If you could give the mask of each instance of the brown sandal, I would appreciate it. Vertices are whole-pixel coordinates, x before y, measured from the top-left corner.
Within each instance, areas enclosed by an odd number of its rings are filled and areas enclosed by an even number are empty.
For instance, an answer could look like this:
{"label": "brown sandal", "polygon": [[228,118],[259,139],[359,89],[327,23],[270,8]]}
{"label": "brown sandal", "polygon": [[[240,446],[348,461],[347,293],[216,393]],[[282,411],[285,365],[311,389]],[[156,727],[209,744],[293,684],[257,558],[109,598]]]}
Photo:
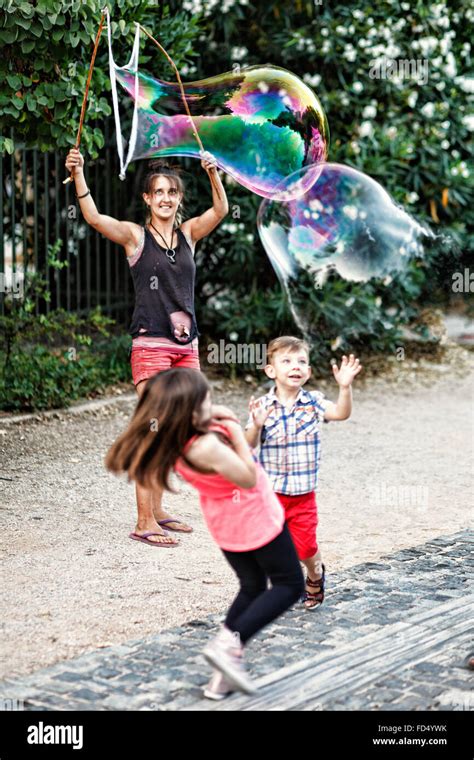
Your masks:
{"label": "brown sandal", "polygon": [[317,591],[311,592],[305,591],[303,599],[305,609],[310,610],[316,609],[318,607],[324,602],[325,580],[325,565],[322,563],[322,578],[312,581],[308,576],[306,579],[306,585],[318,589]]}

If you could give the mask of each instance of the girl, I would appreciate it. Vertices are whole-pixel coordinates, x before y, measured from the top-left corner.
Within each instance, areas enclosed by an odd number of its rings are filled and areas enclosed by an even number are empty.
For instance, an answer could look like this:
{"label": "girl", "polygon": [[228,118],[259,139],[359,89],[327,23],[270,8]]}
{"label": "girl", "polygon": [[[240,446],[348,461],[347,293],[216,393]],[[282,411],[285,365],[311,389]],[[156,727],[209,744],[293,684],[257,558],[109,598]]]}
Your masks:
{"label": "girl", "polygon": [[[201,164],[212,182],[213,206],[201,215],[179,224],[184,195],[184,186],[177,169],[160,162],[151,162],[149,171],[145,178],[142,197],[147,207],[148,218],[144,227],[130,221],[119,221],[98,211],[86,183],[83,170],[84,160],[78,149],[71,149],[66,160],[66,167],[73,174],[77,196],[84,219],[96,230],[125,249],[135,289],[136,301],[130,329],[132,340],[131,363],[133,380],[139,397],[149,377],[172,366],[189,367],[199,371],[198,332],[194,310],[194,284],[195,276],[194,247],[197,241],[209,234],[220,222],[229,211],[226,195],[210,153],[204,153]],[[158,490],[152,494],[137,483],[136,490],[138,517],[136,527],[130,538],[157,547],[167,548],[180,544],[164,531],[162,525],[176,532],[191,532],[191,528],[166,512],[162,505],[162,491]]]}
{"label": "girl", "polygon": [[[284,520],[283,509],[272,489],[268,476],[253,456],[240,425],[229,408],[212,405],[208,382],[202,374],[185,368],[167,370],[149,380],[141,397],[129,427],[108,451],[106,467],[115,473],[127,472],[129,477],[147,488],[159,487],[170,489],[169,478],[173,470],[199,490],[201,507],[210,532],[239,579],[240,589],[227,614],[224,625],[215,639],[206,646],[204,655],[217,671],[205,693],[213,698],[221,698],[235,688],[251,694],[255,690],[242,663],[243,648],[250,638],[290,607],[303,593],[304,581],[297,555]],[[268,578],[273,587],[267,588]]]}

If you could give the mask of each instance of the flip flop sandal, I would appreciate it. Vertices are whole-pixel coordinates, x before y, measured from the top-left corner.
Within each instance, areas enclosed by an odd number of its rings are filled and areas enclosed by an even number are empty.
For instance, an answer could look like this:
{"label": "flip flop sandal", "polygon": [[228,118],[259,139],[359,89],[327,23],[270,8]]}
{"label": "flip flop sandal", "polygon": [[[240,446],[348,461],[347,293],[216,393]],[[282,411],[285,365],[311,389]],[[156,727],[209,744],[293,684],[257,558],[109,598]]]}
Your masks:
{"label": "flip flop sandal", "polygon": [[164,534],[151,531],[141,535],[133,532],[129,534],[129,538],[133,540],[140,541],[149,545],[160,548],[173,548],[179,546],[179,543],[173,543],[153,542],[147,539],[149,536],[153,536],[155,535],[159,536],[163,535],[168,536],[167,532],[165,530]]}
{"label": "flip flop sandal", "polygon": [[[304,606],[306,610],[313,610],[319,607],[324,602],[325,578],[325,565],[322,564],[323,573],[320,579],[313,581],[306,577],[306,584],[311,587],[318,587],[318,591],[312,592],[305,591],[303,598]],[[310,602],[310,604],[306,603]]]}
{"label": "flip flop sandal", "polygon": [[[184,524],[183,522],[175,518],[170,518],[163,520],[157,521],[160,526],[164,526],[170,523],[173,523]],[[193,532],[193,529],[189,530],[181,530],[174,528],[168,527],[168,530],[171,531],[181,533],[189,533]]]}

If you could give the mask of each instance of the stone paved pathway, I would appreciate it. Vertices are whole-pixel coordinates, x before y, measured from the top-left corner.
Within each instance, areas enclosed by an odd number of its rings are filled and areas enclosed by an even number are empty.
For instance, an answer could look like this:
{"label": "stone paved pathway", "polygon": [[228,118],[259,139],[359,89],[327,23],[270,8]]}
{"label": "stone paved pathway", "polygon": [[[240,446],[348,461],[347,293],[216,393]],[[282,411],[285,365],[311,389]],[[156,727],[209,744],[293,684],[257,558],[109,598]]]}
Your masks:
{"label": "stone paved pathway", "polygon": [[209,677],[209,669],[200,652],[221,621],[216,615],[123,645],[104,648],[36,672],[28,677],[0,682],[0,697],[4,700],[22,700],[25,710],[250,710],[254,709],[275,710],[474,710],[473,673],[464,666],[465,657],[474,650],[472,635],[474,615],[474,534],[465,530],[334,574],[328,573],[328,591],[325,603],[318,611],[309,613],[296,606],[252,642],[246,655],[249,666],[260,687],[256,697],[236,695],[220,704],[201,699],[201,689]]}

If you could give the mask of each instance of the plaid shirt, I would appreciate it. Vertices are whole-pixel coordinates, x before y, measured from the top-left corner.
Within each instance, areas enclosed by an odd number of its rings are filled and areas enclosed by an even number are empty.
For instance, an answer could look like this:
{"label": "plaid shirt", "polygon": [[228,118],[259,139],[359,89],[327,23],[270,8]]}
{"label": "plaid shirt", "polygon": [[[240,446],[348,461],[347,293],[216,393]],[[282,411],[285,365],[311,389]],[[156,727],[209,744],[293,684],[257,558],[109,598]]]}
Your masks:
{"label": "plaid shirt", "polygon": [[[262,430],[259,459],[270,478],[275,492],[290,495],[296,495],[311,492],[317,488],[320,453],[320,425],[324,420],[324,413],[327,403],[323,394],[317,391],[306,391],[301,387],[293,408],[289,413],[278,399],[273,386],[270,392],[260,399],[265,408],[273,407]],[[252,417],[250,413],[246,428],[252,426]]]}

